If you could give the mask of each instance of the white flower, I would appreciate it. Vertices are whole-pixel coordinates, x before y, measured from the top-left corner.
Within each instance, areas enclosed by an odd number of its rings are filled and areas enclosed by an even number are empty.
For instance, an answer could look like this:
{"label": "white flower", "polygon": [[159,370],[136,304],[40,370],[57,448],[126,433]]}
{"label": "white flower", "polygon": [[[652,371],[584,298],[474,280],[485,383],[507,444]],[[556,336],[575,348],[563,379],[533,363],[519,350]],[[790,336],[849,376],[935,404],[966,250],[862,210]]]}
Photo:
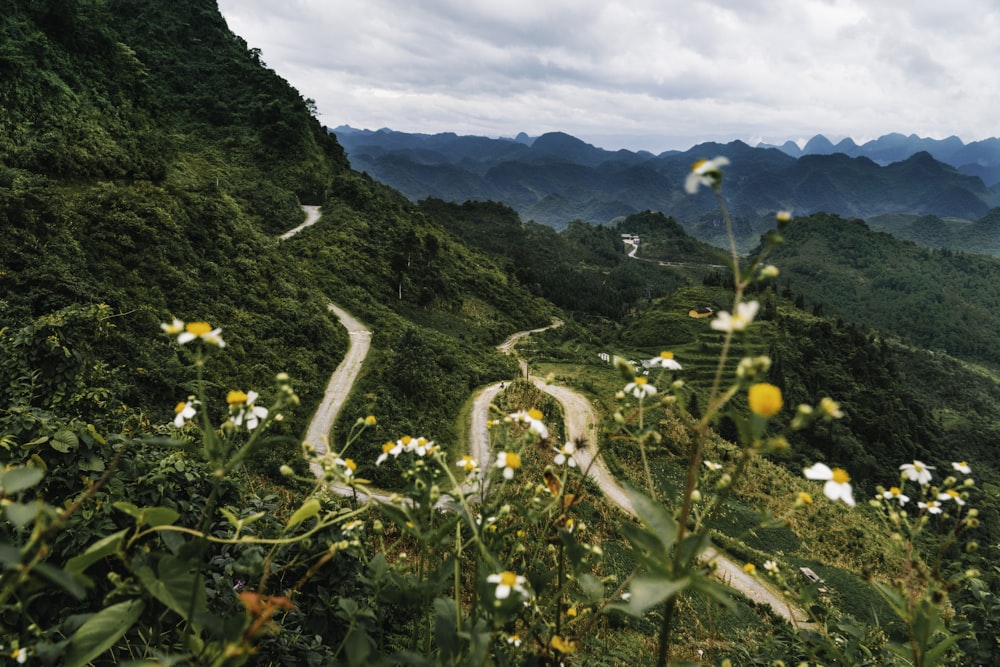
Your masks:
{"label": "white flower", "polygon": [[463,455],[456,463],[457,466],[463,469],[467,472],[471,472],[475,471],[478,467],[478,463],[475,458],[468,455]]}
{"label": "white flower", "polygon": [[411,438],[408,443],[404,445],[404,449],[409,453],[416,453],[418,456],[423,457],[427,454],[433,452],[435,448],[434,442],[428,440],[422,436],[415,439]]}
{"label": "white flower", "polygon": [[495,466],[503,469],[502,475],[508,480],[513,478],[515,470],[521,467],[521,459],[518,453],[505,451],[498,454]]}
{"label": "white flower", "polygon": [[169,335],[179,335],[184,331],[185,323],[181,320],[174,317],[171,323],[161,323],[161,329]]}
{"label": "white flower", "polygon": [[560,466],[565,464],[571,467],[576,467],[577,463],[573,455],[576,450],[576,445],[572,442],[566,442],[561,449],[553,448],[556,453],[554,460],[555,464]]}
{"label": "white flower", "polygon": [[513,590],[518,593],[523,597],[531,597],[524,585],[526,584],[526,577],[507,571],[487,576],[487,582],[497,584],[495,592],[495,597],[499,600],[504,600],[508,598]]}
{"label": "white flower", "polygon": [[759,309],[759,302],[755,301],[741,302],[736,305],[736,314],[735,316],[726,311],[719,312],[716,317],[712,320],[710,325],[712,329],[727,332],[743,331],[751,324]]}
{"label": "white flower", "polygon": [[28,653],[27,648],[21,647],[10,656],[15,659],[18,664],[23,664],[27,661]]}
{"label": "white flower", "polygon": [[681,370],[682,368],[681,364],[674,359],[674,355],[672,352],[664,351],[659,356],[652,359],[647,364],[652,367],[660,367],[672,370]]}
{"label": "white flower", "polygon": [[351,458],[343,459],[338,457],[334,459],[334,464],[343,468],[343,475],[346,477],[351,477],[358,466],[356,464]]}
{"label": "white flower", "polygon": [[648,383],[647,377],[637,377],[634,381],[627,384],[624,388],[624,393],[630,393],[636,398],[641,399],[655,395],[657,391],[656,387]]}
{"label": "white flower", "polygon": [[965,505],[965,500],[961,498],[960,493],[954,489],[948,489],[938,495],[938,500],[943,501],[953,500],[960,506]]}
{"label": "white flower", "polygon": [[[192,322],[184,325],[184,331],[177,336],[177,342],[180,344],[185,344],[196,339],[200,339],[207,343],[214,345],[220,348],[225,347],[225,343],[221,337],[221,329],[217,328],[213,329],[209,323],[205,322]],[[169,333],[175,330],[179,320],[175,320],[170,325],[164,324],[160,324],[162,328]]]}
{"label": "white flower", "polygon": [[398,441],[394,443],[390,441],[383,444],[382,447],[382,452],[376,460],[376,466],[380,466],[391,454],[395,458],[397,458],[404,448],[403,442]]}
{"label": "white flower", "polygon": [[889,500],[896,499],[902,507],[904,505],[911,499],[902,493],[900,487],[892,487],[882,493],[882,497]]}
{"label": "white flower", "polygon": [[842,500],[849,506],[855,506],[849,475],[846,471],[840,468],[832,469],[822,463],[817,463],[803,471],[806,478],[813,480],[825,480],[824,494],[832,500]]}
{"label": "white flower", "polygon": [[931,466],[928,466],[921,461],[915,460],[911,463],[905,464],[899,466],[903,476],[909,480],[918,482],[921,486],[929,483],[932,477],[930,470],[935,469]]}
{"label": "white flower", "polygon": [[175,417],[173,422],[176,427],[180,428],[188,421],[194,418],[196,414],[196,406],[199,405],[199,401],[195,400],[193,396],[186,401],[179,402],[175,408]]}
{"label": "white flower", "polygon": [[530,410],[517,412],[509,415],[509,419],[515,423],[520,423],[528,425],[529,430],[537,434],[540,438],[544,440],[548,438],[549,434],[548,430],[542,420],[543,415],[541,411],[534,408]]}
{"label": "white flower", "polygon": [[772,560],[766,560],[763,565],[764,569],[770,574],[775,575],[779,572],[779,568],[776,562]]}
{"label": "white flower", "polygon": [[934,514],[938,514],[943,511],[939,501],[931,500],[926,503],[922,502],[918,502],[918,507],[921,509],[926,509],[929,513]]}
{"label": "white flower", "polygon": [[715,187],[721,182],[722,176],[721,168],[730,164],[729,160],[725,157],[719,156],[712,160],[700,160],[692,165],[691,170],[685,181],[685,191],[689,194],[695,194],[700,186]]}
{"label": "white flower", "polygon": [[971,469],[967,462],[963,461],[961,462],[952,462],[952,466],[955,471],[960,472],[967,475],[971,473]]}
{"label": "white flower", "polygon": [[716,471],[720,470],[724,467],[721,464],[706,460],[702,463],[711,470]]}
{"label": "white flower", "polygon": [[265,419],[268,415],[268,409],[253,405],[259,395],[256,391],[251,391],[245,394],[239,391],[230,391],[227,397],[227,402],[230,406],[232,422],[237,426],[245,425],[248,431],[256,429],[261,419]]}

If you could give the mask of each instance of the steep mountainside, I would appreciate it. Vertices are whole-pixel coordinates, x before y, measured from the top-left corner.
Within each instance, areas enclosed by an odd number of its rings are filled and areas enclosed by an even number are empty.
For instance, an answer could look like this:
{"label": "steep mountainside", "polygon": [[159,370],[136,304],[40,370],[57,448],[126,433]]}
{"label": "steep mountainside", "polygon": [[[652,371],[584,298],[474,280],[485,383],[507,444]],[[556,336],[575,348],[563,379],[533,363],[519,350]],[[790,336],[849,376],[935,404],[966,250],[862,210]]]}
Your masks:
{"label": "steep mountainside", "polygon": [[[482,345],[499,341],[514,328],[547,322],[550,309],[519,288],[488,279],[490,260],[471,255],[394,192],[350,171],[343,150],[310,113],[310,105],[227,28],[216,8],[201,2],[59,2],[17,2],[0,16],[0,128],[0,220],[6,241],[0,245],[0,301],[3,325],[13,330],[65,308],[105,303],[113,317],[94,350],[114,372],[107,380],[112,400],[164,417],[176,402],[179,385],[190,382],[158,325],[172,318],[211,321],[233,342],[212,379],[224,386],[255,386],[284,370],[294,378],[304,403],[311,406],[348,341],[325,307],[328,299],[339,299],[363,318],[387,322],[375,344],[389,349],[414,315],[436,317],[446,342],[461,335],[466,353],[483,359],[481,366],[450,361],[439,381],[453,386],[456,368],[492,376],[509,371],[500,355],[482,355]],[[295,240],[279,244],[277,235],[302,221],[301,203],[324,204],[324,224]],[[296,252],[338,258],[335,266],[297,261]],[[426,359],[434,363],[443,352],[432,351]],[[289,433],[302,424],[292,419]]]}

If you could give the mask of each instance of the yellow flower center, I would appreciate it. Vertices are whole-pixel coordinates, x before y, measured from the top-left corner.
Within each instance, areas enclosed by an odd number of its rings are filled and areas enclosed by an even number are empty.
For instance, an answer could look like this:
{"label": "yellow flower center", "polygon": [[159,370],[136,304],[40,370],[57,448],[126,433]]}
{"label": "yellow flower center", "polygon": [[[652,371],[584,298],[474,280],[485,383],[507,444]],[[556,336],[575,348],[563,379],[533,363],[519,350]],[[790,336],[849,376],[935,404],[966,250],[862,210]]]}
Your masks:
{"label": "yellow flower center", "polygon": [[703,165],[707,162],[707,159],[700,159],[691,165],[691,171],[696,171]]}
{"label": "yellow flower center", "polygon": [[748,574],[753,574],[756,570],[756,566],[752,563],[747,562],[744,566],[743,571]]}
{"label": "yellow flower center", "polygon": [[811,504],[813,501],[810,493],[805,492],[798,492],[798,499],[801,503],[806,504]]}
{"label": "yellow flower center", "polygon": [[646,385],[648,382],[648,378],[644,377],[637,377],[635,380],[635,384],[639,386]]}
{"label": "yellow flower center", "polygon": [[781,410],[783,403],[781,390],[777,387],[768,383],[759,383],[750,387],[748,394],[748,401],[751,411],[760,416],[767,417],[773,416]]}
{"label": "yellow flower center", "polygon": [[500,574],[500,584],[505,586],[512,587],[517,584],[517,575],[509,571],[505,571]]}
{"label": "yellow flower center", "polygon": [[850,478],[848,474],[844,469],[838,468],[834,468],[832,471],[832,480],[839,484],[845,484],[850,482]]}
{"label": "yellow flower center", "polygon": [[226,399],[227,404],[232,405],[236,405],[246,403],[249,397],[245,392],[236,390],[228,392]]}
{"label": "yellow flower center", "polygon": [[521,458],[518,453],[508,452],[505,458],[506,463],[506,467],[516,469],[521,467]]}
{"label": "yellow flower center", "polygon": [[395,448],[395,443],[390,441],[382,444],[382,452],[387,454],[391,452],[391,450]]}
{"label": "yellow flower center", "polygon": [[202,321],[198,322],[192,322],[187,324],[185,328],[187,332],[196,336],[202,336],[212,331],[212,326],[207,322]]}
{"label": "yellow flower center", "polygon": [[958,466],[963,468],[968,466],[967,462],[966,461],[962,461],[957,464]]}
{"label": "yellow flower center", "polygon": [[401,443],[405,446],[410,445],[408,444],[412,441],[412,437],[407,435],[408,436],[403,436],[400,440]]}
{"label": "yellow flower center", "polygon": [[370,415],[365,418],[365,424],[368,426],[372,426],[376,424],[376,418],[372,415]]}
{"label": "yellow flower center", "polygon": [[675,358],[674,357],[674,353],[670,351],[661,351],[660,356],[661,358],[670,360]]}
{"label": "yellow flower center", "polygon": [[898,487],[892,487],[889,489],[889,493],[893,496],[899,496],[901,493],[901,489]]}
{"label": "yellow flower center", "polygon": [[953,489],[949,489],[945,491],[947,495],[954,499],[959,497],[960,493]]}
{"label": "yellow flower center", "polygon": [[344,466],[352,471],[356,471],[357,466],[356,462],[352,459],[348,458],[344,460]]}
{"label": "yellow flower center", "polygon": [[174,410],[175,414],[178,414],[182,412],[186,407],[187,403],[182,401],[183,402],[180,402],[176,405]]}
{"label": "yellow flower center", "polygon": [[528,411],[528,416],[535,420],[542,420],[544,416],[542,412],[536,408],[533,408]]}

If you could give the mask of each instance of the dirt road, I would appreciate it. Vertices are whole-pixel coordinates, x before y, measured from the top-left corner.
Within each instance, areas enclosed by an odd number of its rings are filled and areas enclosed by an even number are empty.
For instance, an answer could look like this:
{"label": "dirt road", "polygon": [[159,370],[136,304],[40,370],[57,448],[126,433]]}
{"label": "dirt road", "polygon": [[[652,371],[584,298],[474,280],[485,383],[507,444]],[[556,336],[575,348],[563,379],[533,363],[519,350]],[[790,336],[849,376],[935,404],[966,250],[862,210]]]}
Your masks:
{"label": "dirt road", "polygon": [[[625,490],[612,475],[601,458],[594,458],[598,438],[596,413],[591,403],[582,395],[566,387],[547,384],[540,378],[532,377],[534,384],[554,397],[563,407],[567,438],[574,441],[585,441],[589,446],[580,447],[575,456],[582,470],[586,471],[612,503],[633,517],[635,512]],[[331,303],[327,305],[349,333],[350,343],[347,353],[330,378],[319,406],[306,432],[305,440],[323,455],[329,451],[329,435],[370,348],[371,331],[343,309]],[[745,573],[739,565],[712,548],[703,555],[706,560],[714,560],[719,578],[754,602],[767,605],[789,622],[801,626],[804,613],[791,607],[786,601],[755,578]],[[478,461],[485,473],[491,470],[493,458],[489,442],[488,425],[490,406],[502,387],[499,382],[481,390],[474,398],[469,437],[470,455]],[[523,337],[563,324],[557,320],[550,326],[516,333],[497,347],[506,354],[512,353],[515,343]],[[307,215],[306,222],[281,236],[284,241],[320,219],[319,207],[303,207]],[[387,503],[393,495],[373,490],[357,490],[359,496]],[[330,489],[342,495],[354,495],[353,489],[333,485]],[[315,475],[322,476],[322,468],[314,463],[311,468]]]}
{"label": "dirt road", "polygon": [[306,215],[306,221],[294,228],[279,236],[280,240],[287,240],[306,228],[314,224],[320,219],[321,215],[320,206],[315,206],[303,205],[302,208]]}

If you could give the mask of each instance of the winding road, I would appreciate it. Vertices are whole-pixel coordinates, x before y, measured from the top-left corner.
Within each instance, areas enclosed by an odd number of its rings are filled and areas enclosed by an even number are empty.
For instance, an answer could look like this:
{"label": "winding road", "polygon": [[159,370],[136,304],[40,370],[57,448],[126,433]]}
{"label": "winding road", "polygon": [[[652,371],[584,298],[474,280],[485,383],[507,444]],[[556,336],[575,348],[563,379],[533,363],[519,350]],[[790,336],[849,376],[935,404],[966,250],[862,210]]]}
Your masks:
{"label": "winding road", "polygon": [[[609,500],[630,516],[635,516],[635,511],[625,490],[609,471],[602,458],[595,457],[598,417],[591,403],[582,395],[566,387],[546,383],[540,378],[531,375],[530,380],[538,387],[553,396],[563,407],[567,439],[573,441],[585,441],[590,447],[580,447],[574,455],[582,469],[592,478]],[[304,441],[321,454],[329,453],[329,435],[370,348],[371,331],[347,312],[331,302],[328,306],[348,332],[350,341],[347,353],[331,376],[321,401],[307,429]],[[704,559],[715,563],[717,576],[725,583],[756,603],[767,605],[793,625],[804,627],[805,613],[790,606],[786,600],[754,577],[744,572],[738,564],[710,547],[704,554]],[[494,458],[490,448],[488,426],[490,406],[501,389],[502,383],[494,383],[480,390],[474,397],[469,437],[470,455],[478,461],[483,470],[491,470]],[[497,347],[504,354],[513,354],[516,343],[524,337],[562,325],[557,319],[549,326],[513,334]],[[331,485],[331,490],[344,495],[358,494],[382,502],[389,502],[394,495],[377,491]],[[286,241],[303,229],[316,223],[322,217],[318,206],[302,206],[307,216],[305,222],[279,237]],[[323,475],[321,466],[311,463],[312,472],[319,477]],[[522,361],[522,374],[526,373],[526,362]]]}

